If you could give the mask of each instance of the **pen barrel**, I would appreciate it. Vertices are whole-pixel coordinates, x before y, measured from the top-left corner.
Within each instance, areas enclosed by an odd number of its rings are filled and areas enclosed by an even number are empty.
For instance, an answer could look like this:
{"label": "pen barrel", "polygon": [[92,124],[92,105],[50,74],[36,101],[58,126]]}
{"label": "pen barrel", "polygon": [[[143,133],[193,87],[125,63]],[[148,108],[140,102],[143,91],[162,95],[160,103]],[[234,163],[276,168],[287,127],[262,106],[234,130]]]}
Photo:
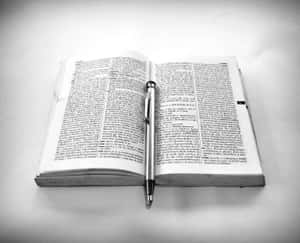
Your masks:
{"label": "pen barrel", "polygon": [[149,108],[148,116],[145,123],[146,125],[145,130],[146,128],[145,136],[146,134],[145,149],[145,174],[146,180],[154,180],[155,176],[155,100],[156,92],[155,88],[155,84],[153,81],[149,81],[154,83],[154,85],[147,85],[147,93],[149,100],[149,104],[148,110]]}

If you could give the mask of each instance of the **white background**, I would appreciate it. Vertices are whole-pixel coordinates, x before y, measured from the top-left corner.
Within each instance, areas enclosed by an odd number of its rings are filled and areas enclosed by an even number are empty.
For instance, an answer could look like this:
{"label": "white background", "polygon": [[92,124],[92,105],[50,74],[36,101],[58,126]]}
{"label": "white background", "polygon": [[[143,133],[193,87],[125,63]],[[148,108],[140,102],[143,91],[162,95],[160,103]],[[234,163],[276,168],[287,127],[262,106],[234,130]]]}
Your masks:
{"label": "white background", "polygon": [[[251,242],[298,242],[300,238],[300,160],[298,155],[300,140],[300,82],[300,6],[297,2],[257,1],[150,1],[69,1],[29,2],[1,1],[0,6],[0,173],[0,240],[26,242],[83,242],[87,241],[110,242]],[[194,56],[237,56],[244,76],[267,184],[265,188],[156,188],[154,205],[150,211],[144,208],[143,187],[38,188],[33,181],[37,169],[47,130],[50,107],[60,60],[66,56],[90,53],[102,55],[118,48],[136,50],[155,58]]]}

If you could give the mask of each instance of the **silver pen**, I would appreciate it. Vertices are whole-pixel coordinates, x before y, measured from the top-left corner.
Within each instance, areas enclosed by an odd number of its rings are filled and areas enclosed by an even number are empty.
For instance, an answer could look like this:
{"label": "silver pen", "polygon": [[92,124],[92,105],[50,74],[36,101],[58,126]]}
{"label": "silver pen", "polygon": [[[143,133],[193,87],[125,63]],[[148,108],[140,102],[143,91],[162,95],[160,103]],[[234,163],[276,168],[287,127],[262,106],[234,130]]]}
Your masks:
{"label": "silver pen", "polygon": [[156,83],[153,81],[148,81],[146,84],[145,112],[145,183],[146,205],[149,209],[152,206],[155,183],[155,99]]}

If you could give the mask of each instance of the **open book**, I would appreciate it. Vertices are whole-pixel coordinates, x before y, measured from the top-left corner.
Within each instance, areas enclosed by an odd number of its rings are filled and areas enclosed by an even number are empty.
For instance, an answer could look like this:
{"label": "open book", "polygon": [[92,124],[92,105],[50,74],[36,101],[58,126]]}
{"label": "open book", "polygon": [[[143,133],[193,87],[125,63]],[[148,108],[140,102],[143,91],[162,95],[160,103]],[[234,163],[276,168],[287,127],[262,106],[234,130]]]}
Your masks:
{"label": "open book", "polygon": [[243,90],[241,75],[236,61],[234,57],[214,58],[199,58],[182,62],[155,62],[133,56],[120,56],[115,57],[87,60],[70,60],[66,63],[56,98],[47,138],[38,174],[35,179],[36,183],[41,186],[128,185],[142,185],[144,181],[144,114],[145,82],[153,79],[157,84],[156,121],[156,161],[155,172],[157,185],[184,186],[260,186],[265,184],[247,103]]}

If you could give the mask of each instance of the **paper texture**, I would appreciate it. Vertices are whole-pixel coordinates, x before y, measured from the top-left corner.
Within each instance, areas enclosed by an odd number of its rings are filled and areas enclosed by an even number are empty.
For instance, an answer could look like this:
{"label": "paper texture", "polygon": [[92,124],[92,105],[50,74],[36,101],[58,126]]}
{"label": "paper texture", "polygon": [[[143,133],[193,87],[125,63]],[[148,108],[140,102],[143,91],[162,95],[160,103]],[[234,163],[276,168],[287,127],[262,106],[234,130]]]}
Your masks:
{"label": "paper texture", "polygon": [[49,131],[49,135],[41,165],[40,172],[86,170],[99,169],[111,174],[117,171],[131,172],[135,174],[144,175],[144,86],[149,78],[155,80],[158,84],[156,110],[156,175],[185,174],[258,175],[262,174],[258,155],[236,62],[234,58],[212,58],[182,62],[152,63],[144,59],[139,59],[127,56],[77,61],[68,61],[60,91],[57,95],[55,110]]}

